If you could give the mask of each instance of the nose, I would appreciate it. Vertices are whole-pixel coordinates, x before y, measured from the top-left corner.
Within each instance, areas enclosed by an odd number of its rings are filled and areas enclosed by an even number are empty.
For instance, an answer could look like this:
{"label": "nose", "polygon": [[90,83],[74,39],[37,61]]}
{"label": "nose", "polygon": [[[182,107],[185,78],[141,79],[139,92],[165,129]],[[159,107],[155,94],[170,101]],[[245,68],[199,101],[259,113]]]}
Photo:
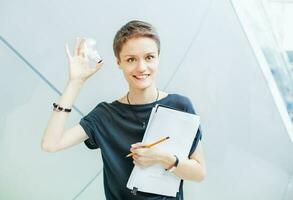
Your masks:
{"label": "nose", "polygon": [[148,67],[147,64],[144,60],[141,60],[138,64],[137,68],[139,72],[144,72],[147,68]]}

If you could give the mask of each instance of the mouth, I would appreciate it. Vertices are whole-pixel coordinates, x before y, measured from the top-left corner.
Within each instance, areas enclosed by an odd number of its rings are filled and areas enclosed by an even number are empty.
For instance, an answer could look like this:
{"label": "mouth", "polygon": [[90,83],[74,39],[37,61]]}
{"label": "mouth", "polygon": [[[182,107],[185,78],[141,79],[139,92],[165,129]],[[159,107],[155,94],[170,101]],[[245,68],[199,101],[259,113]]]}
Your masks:
{"label": "mouth", "polygon": [[134,78],[138,80],[144,80],[150,76],[150,74],[143,74],[141,75],[133,75]]}

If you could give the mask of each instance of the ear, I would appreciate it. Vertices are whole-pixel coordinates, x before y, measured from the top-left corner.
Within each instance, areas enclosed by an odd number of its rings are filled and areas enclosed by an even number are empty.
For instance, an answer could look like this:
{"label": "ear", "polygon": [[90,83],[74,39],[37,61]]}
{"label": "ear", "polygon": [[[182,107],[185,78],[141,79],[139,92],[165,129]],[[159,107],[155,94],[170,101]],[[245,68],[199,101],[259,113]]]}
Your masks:
{"label": "ear", "polygon": [[121,69],[120,62],[121,61],[117,58],[116,57],[116,62],[119,68]]}

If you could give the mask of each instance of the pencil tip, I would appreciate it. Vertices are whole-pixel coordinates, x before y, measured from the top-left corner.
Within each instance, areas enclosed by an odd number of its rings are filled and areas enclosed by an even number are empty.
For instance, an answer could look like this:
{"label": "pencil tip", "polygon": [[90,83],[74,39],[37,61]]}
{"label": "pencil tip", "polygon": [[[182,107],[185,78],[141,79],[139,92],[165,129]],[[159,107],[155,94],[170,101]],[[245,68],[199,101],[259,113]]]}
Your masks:
{"label": "pencil tip", "polygon": [[170,137],[168,135],[166,139],[169,139]]}

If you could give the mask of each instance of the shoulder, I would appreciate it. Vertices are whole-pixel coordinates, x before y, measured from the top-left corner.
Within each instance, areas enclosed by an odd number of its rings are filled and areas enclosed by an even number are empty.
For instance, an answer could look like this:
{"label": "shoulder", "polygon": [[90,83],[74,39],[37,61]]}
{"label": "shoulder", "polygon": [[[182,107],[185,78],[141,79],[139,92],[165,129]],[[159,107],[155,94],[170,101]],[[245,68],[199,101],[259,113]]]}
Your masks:
{"label": "shoulder", "polygon": [[94,107],[92,111],[98,112],[102,112],[103,109],[107,103],[105,102],[101,102],[99,103]]}
{"label": "shoulder", "polygon": [[179,94],[171,94],[172,100],[177,103],[182,105],[187,106],[191,104],[192,104],[190,99],[189,98],[189,97]]}
{"label": "shoulder", "polygon": [[171,93],[170,98],[172,102],[172,104],[173,104],[179,109],[186,111],[186,112],[195,113],[192,103],[189,97],[179,94],[172,94]]}
{"label": "shoulder", "polygon": [[104,115],[106,108],[107,106],[108,108],[107,102],[101,102],[99,103],[85,116],[89,117],[93,117],[97,119]]}

